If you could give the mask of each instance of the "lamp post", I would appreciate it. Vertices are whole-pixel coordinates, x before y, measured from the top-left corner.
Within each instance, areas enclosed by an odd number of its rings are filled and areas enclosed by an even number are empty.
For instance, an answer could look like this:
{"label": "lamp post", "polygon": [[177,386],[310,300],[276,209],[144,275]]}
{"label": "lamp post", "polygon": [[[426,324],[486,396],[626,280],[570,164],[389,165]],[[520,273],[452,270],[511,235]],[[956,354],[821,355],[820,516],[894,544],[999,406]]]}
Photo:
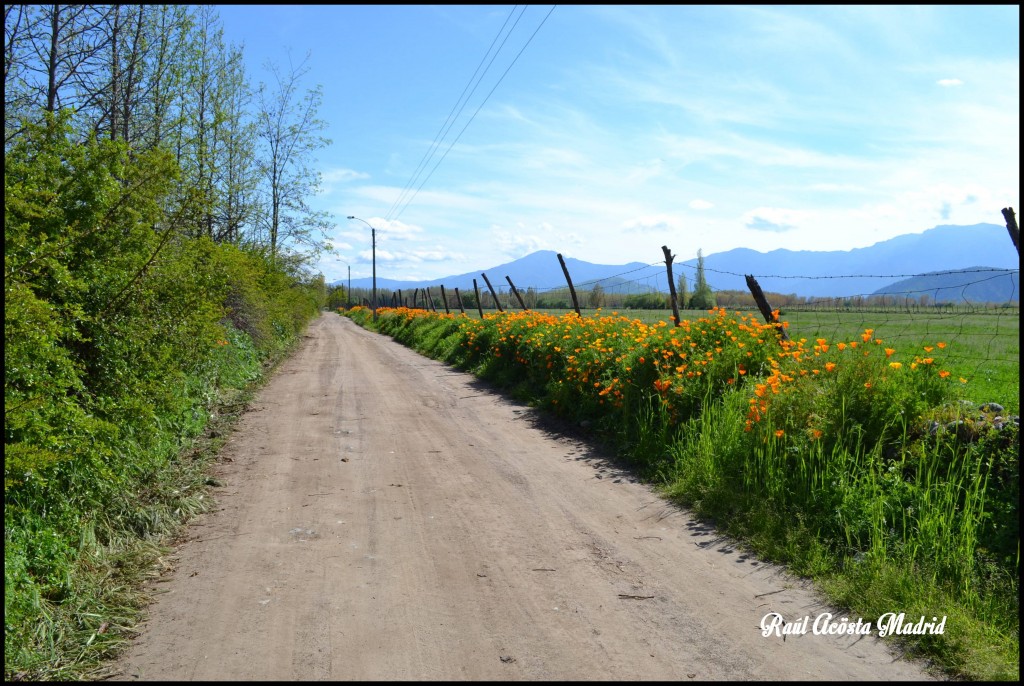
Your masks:
{"label": "lamp post", "polygon": [[377,293],[376,278],[375,255],[375,228],[364,220],[354,216],[348,216],[349,221],[354,219],[362,222],[371,228],[372,244],[372,304],[373,320],[376,321],[377,317]]}

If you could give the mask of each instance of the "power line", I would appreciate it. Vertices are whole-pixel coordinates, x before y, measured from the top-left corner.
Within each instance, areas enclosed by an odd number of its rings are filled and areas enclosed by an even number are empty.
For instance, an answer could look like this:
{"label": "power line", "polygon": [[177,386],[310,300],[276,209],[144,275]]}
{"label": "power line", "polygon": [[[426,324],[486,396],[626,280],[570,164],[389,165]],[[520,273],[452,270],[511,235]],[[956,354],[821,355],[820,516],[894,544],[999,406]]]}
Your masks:
{"label": "power line", "polygon": [[[464,88],[448,116],[439,129],[432,143],[398,197],[389,209],[386,218],[390,218],[391,214],[401,203],[422,172],[437,148],[463,110],[490,67],[525,11],[525,6],[519,16],[484,70],[477,80],[477,75],[493,49],[515,11],[519,6],[515,5],[494,38],[491,44]],[[473,86],[467,97],[465,93]],[[477,84],[473,84],[475,78]]]}
{"label": "power line", "polygon": [[401,210],[394,216],[394,220],[401,216],[401,215],[432,175],[434,172],[461,137],[468,127],[496,89],[500,84],[530,43],[558,5],[554,5],[528,39],[519,52],[491,90],[484,99],[466,124],[455,139],[448,147],[448,148],[413,194],[408,198]]}

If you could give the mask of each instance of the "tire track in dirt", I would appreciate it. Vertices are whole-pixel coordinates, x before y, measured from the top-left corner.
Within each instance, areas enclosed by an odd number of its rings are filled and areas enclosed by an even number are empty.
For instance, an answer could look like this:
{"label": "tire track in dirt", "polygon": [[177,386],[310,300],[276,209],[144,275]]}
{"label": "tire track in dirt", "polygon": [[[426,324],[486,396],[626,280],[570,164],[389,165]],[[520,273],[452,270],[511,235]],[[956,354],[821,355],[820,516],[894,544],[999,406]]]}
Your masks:
{"label": "tire track in dirt", "polygon": [[762,637],[756,625],[770,609],[795,618],[828,610],[806,585],[740,552],[581,442],[547,431],[531,409],[489,392],[485,385],[330,313],[313,322],[302,345],[261,392],[221,452],[216,474],[227,486],[217,491],[218,509],[202,518],[174,554],[174,572],[155,586],[161,591],[140,634],[117,664],[121,679],[199,680],[298,679],[366,680],[503,679],[926,679],[923,667],[897,658],[875,637]]}

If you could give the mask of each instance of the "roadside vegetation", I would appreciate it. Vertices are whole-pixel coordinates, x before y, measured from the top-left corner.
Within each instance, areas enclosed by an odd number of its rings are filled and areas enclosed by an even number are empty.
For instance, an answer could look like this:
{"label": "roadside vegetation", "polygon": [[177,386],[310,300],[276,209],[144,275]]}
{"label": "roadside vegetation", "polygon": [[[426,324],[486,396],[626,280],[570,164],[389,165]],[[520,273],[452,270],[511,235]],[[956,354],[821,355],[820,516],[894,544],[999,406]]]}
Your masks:
{"label": "roadside vegetation", "polygon": [[871,623],[887,612],[905,612],[908,619],[947,617],[943,634],[899,637],[904,648],[941,666],[950,675],[973,679],[1015,680],[1018,676],[1019,482],[1019,421],[992,397],[971,398],[972,382],[947,364],[955,345],[936,334],[930,340],[894,345],[870,328],[832,338],[782,340],[778,332],[785,324],[760,325],[754,316],[713,308],[674,327],[670,321],[645,322],[615,315],[554,315],[530,311],[486,314],[483,319],[400,308],[379,310],[376,324],[365,307],[342,313],[421,352],[489,379],[518,397],[595,432],[664,493],[703,516],[765,558],[786,564],[796,573],[814,578],[832,600]]}
{"label": "roadside vegetation", "polygon": [[[259,89],[259,110],[244,109],[253,100],[237,49],[222,46],[215,15],[207,6],[5,6],[5,458],[5,678],[12,681],[105,677],[104,663],[131,634],[146,601],[140,585],[166,567],[164,547],[183,522],[211,505],[205,468],[231,420],[243,410],[249,392],[290,348],[327,299],[323,277],[309,269],[322,246],[321,219],[300,201],[318,188],[307,158],[318,146],[315,91],[296,109],[298,73],[277,76],[283,90]],[[304,152],[288,160],[274,155],[283,136]]]}

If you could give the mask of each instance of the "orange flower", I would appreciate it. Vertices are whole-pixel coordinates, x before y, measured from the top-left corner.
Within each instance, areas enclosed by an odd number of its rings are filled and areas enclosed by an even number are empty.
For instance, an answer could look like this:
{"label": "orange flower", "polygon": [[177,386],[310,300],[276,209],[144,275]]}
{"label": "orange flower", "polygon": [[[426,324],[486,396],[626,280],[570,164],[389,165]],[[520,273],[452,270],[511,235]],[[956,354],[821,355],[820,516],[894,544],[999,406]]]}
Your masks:
{"label": "orange flower", "polygon": [[778,438],[783,438],[785,431],[780,429],[780,430],[775,431],[775,436]]}
{"label": "orange flower", "polygon": [[873,385],[869,382],[864,383],[864,387],[870,389],[872,386]]}
{"label": "orange flower", "polygon": [[845,343],[841,342],[837,344],[838,349],[841,351],[846,350],[844,349],[848,346]]}
{"label": "orange flower", "polygon": [[885,353],[887,358],[892,356],[896,351],[895,349],[889,348],[885,348]]}
{"label": "orange flower", "polygon": [[901,368],[902,367],[902,363],[898,362],[893,362],[888,365],[895,370],[897,370]]}
{"label": "orange flower", "polygon": [[832,362],[826,362],[825,367],[826,371],[830,372],[834,370],[836,366],[836,364]]}
{"label": "orange flower", "polygon": [[950,376],[950,372],[945,370],[940,370],[939,373],[940,378],[946,378]]}
{"label": "orange flower", "polygon": [[947,345],[943,342],[938,342],[937,345],[940,349],[944,349],[946,346]]}
{"label": "orange flower", "polygon": [[924,351],[930,353],[934,348],[931,346],[923,346]]}

